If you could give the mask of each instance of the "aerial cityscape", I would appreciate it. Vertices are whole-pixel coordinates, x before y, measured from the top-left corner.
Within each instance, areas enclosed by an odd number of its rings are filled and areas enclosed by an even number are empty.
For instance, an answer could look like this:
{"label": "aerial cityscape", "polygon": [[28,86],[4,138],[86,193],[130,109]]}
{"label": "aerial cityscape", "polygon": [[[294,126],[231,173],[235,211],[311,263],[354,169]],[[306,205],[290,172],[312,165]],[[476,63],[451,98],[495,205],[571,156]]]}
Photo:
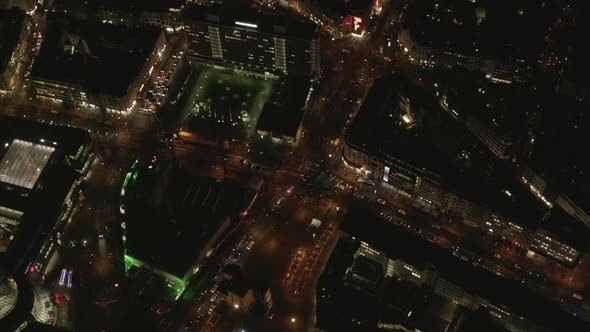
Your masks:
{"label": "aerial cityscape", "polygon": [[249,332],[253,331],[370,332],[467,332],[590,331],[590,159],[582,147],[590,142],[590,43],[584,31],[590,31],[590,1],[571,0],[0,0],[0,332]]}

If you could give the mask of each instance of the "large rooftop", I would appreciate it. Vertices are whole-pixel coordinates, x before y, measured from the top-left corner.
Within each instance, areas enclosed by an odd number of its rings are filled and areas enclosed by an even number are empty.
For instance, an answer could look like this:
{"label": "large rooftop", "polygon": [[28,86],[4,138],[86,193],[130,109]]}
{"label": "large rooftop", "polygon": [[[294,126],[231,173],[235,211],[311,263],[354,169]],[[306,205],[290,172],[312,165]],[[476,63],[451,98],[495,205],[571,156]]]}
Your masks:
{"label": "large rooftop", "polygon": [[182,278],[199,257],[202,251],[212,239],[212,236],[220,230],[228,218],[232,221],[246,208],[252,197],[239,184],[227,181],[219,182],[212,178],[194,177],[184,168],[145,161],[139,163],[129,180],[126,188],[125,211],[128,254],[157,268]]}
{"label": "large rooftop", "polygon": [[88,92],[103,93],[118,96],[125,96],[130,85],[137,77],[146,60],[153,50],[161,32],[160,28],[146,27],[128,27],[78,20],[59,14],[53,14],[48,17],[48,31],[44,37],[40,51],[31,70],[32,79],[36,78],[83,85]]}
{"label": "large rooftop", "polygon": [[0,182],[2,182],[32,190],[48,162],[56,147],[34,143],[18,139],[14,139],[10,144],[7,151],[2,158],[0,162]]}
{"label": "large rooftop", "polygon": [[308,40],[314,39],[318,37],[317,24],[292,14],[275,15],[258,12],[249,7],[242,7],[236,8],[232,6],[219,5],[203,6],[194,5],[186,8],[184,15],[185,21],[195,21],[217,26],[225,26],[243,30],[251,30],[272,35],[279,35],[287,37]]}
{"label": "large rooftop", "polygon": [[559,11],[554,1],[537,2],[524,0],[501,1],[489,0],[468,1],[464,0],[457,1],[451,0],[419,0],[413,2],[409,8],[404,23],[404,27],[409,28],[412,36],[419,44],[462,54],[487,58],[498,58],[505,59],[510,58],[531,61],[537,60],[543,47],[545,35],[553,19]]}
{"label": "large rooftop", "polygon": [[24,12],[15,8],[11,9],[0,9],[0,72],[2,71],[10,59],[18,43],[25,16]]}

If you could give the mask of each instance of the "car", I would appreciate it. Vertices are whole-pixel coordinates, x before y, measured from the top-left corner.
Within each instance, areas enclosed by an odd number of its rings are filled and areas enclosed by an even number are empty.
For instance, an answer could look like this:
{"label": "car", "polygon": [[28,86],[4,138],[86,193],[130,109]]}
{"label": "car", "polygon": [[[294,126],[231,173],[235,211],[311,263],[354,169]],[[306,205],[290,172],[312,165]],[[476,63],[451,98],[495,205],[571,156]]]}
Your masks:
{"label": "car", "polygon": [[378,198],[377,201],[379,204],[385,205],[386,203],[386,201],[382,198]]}
{"label": "car", "polygon": [[246,248],[247,250],[251,250],[253,246],[255,243],[254,241],[250,241],[247,246]]}
{"label": "car", "polygon": [[400,208],[397,212],[400,214],[405,216],[407,213],[406,211]]}
{"label": "car", "polygon": [[216,293],[218,286],[219,285],[215,285],[211,288],[210,292],[212,293]]}
{"label": "car", "polygon": [[210,299],[211,302],[214,302],[216,300],[217,296],[216,292],[215,294],[212,295]]}
{"label": "car", "polygon": [[210,315],[215,311],[216,307],[215,305],[212,305],[208,311],[209,316]]}

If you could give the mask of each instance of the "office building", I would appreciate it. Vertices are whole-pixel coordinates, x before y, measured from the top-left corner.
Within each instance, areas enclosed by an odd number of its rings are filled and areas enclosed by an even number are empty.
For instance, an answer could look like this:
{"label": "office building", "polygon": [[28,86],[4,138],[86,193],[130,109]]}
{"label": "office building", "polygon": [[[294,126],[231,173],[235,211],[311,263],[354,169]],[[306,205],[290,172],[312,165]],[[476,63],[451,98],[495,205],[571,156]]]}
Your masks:
{"label": "office building", "polygon": [[299,14],[304,16],[321,26],[328,31],[338,36],[351,35],[357,37],[362,37],[365,32],[365,27],[364,22],[368,21],[371,15],[379,10],[378,1],[372,0],[335,0],[331,1],[313,0],[288,0],[287,2],[289,7]]}
{"label": "office building", "polygon": [[494,83],[487,79],[482,74],[466,70],[455,70],[451,71],[441,71],[434,88],[440,99],[440,106],[455,119],[464,123],[467,130],[492,152],[499,159],[517,159],[520,155],[530,130],[527,120],[533,116],[530,110],[535,102],[534,94],[528,86],[501,85]]}
{"label": "office building", "polygon": [[[503,278],[481,267],[487,263],[479,260],[480,267],[465,261],[442,248],[381,218],[373,216],[367,211],[354,209],[348,214],[340,226],[341,233],[337,244],[317,285],[318,327],[351,331],[366,331],[375,330],[375,324],[382,328],[399,329],[406,331],[447,331],[451,326],[460,331],[469,331],[468,326],[464,326],[463,317],[474,315],[496,327],[494,331],[514,330],[527,331],[548,329],[552,330],[567,326],[573,330],[586,330],[589,324],[532,288],[523,286],[521,282]],[[351,271],[360,259],[378,268],[365,269],[365,276],[380,275],[369,283],[351,275]]]}
{"label": "office building", "polygon": [[[230,181],[218,182],[212,178],[204,178],[191,176],[186,169],[159,162],[155,159],[142,159],[135,163],[123,183],[120,211],[123,224],[123,242],[125,249],[125,261],[127,274],[139,292],[144,288],[149,288],[154,297],[144,300],[149,303],[171,302],[177,299],[184,290],[187,282],[199,271],[203,262],[214,253],[224,238],[237,224],[241,213],[253,202],[254,193],[247,190],[239,184]],[[147,284],[143,278],[147,275],[151,275]]]}
{"label": "office building", "polygon": [[152,27],[125,27],[79,20],[59,14],[53,14],[48,17],[48,30],[41,45],[40,53],[36,58],[30,74],[30,79],[38,97],[48,98],[83,106],[102,108],[109,112],[127,114],[133,110],[141,98],[145,95],[147,86],[152,73],[158,64],[165,45],[165,39],[161,29]]}
{"label": "office building", "polygon": [[[511,161],[502,159],[479,139],[458,117],[447,111],[432,97],[418,94],[406,81],[390,77],[385,77],[376,81],[347,132],[342,156],[345,164],[360,173],[398,188],[414,198],[414,205],[428,213],[439,212],[507,238],[528,248],[535,245],[537,230],[547,212],[559,202],[561,208],[586,225],[588,217],[583,208],[563,194],[553,190],[531,169],[515,167]],[[557,237],[553,243],[557,251],[569,251],[571,246],[566,238]],[[576,257],[585,253],[585,249],[580,246],[580,250],[572,254]],[[570,267],[570,259],[557,260]]]}
{"label": "office building", "polygon": [[186,2],[185,0],[171,0],[165,1],[149,0],[145,1],[137,0],[89,0],[82,2],[74,0],[57,0],[53,2],[53,10],[56,12],[66,12],[78,17],[82,17],[99,21],[105,24],[109,24],[129,26],[152,26],[166,28],[171,30],[183,27],[181,16],[181,12]]}
{"label": "office building", "polygon": [[239,9],[215,5],[211,6],[189,6],[184,13],[185,28],[188,40],[188,57],[194,61],[220,67],[233,69],[239,72],[256,73],[265,77],[275,77],[291,74],[301,76],[318,77],[320,68],[318,29],[317,24],[289,15],[273,15],[255,12],[247,8]]}
{"label": "office building", "polygon": [[588,250],[590,245],[587,240],[590,236],[590,230],[587,225],[570,215],[560,207],[555,207],[547,212],[535,234],[530,250],[534,252],[551,258],[562,264],[574,267]]}
{"label": "office building", "polygon": [[81,196],[80,181],[87,171],[93,159],[92,142],[88,132],[77,128],[57,126],[9,117],[5,117],[0,120],[0,201],[0,329],[4,331],[12,331],[34,317],[42,317],[38,313],[44,309],[38,306],[44,303],[38,295],[42,290],[35,288],[28,277],[43,276],[50,272],[48,263],[60,244],[63,228],[78,207],[78,202]]}
{"label": "office building", "polygon": [[491,79],[497,82],[509,83],[513,81],[524,81],[530,79],[536,67],[544,46],[545,33],[559,11],[557,4],[547,3],[533,3],[521,0],[503,3],[487,0],[477,1],[421,0],[412,3],[408,10],[398,36],[400,47],[412,62],[427,67],[463,68],[484,73]]}
{"label": "office building", "polygon": [[26,51],[27,41],[30,34],[30,21],[23,11],[14,8],[10,9],[0,9],[0,31],[3,31],[0,35],[0,93],[8,91],[13,89],[19,74],[24,70],[20,60]]}
{"label": "office building", "polygon": [[312,83],[309,77],[295,77],[288,75],[282,81],[278,82],[276,89],[271,100],[264,105],[262,112],[256,124],[256,129],[259,134],[265,136],[267,135],[275,139],[295,144],[299,141],[302,133],[302,121],[306,106],[312,91],[311,87]]}

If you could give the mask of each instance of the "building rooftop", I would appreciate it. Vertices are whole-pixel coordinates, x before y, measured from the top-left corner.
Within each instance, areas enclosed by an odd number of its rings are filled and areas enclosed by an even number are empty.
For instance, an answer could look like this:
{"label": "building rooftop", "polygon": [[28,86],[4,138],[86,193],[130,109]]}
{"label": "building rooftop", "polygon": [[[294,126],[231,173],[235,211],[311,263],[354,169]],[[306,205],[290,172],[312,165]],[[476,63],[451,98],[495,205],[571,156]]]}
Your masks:
{"label": "building rooftop", "polygon": [[234,182],[219,182],[212,178],[196,177],[190,175],[184,168],[145,161],[141,162],[126,188],[125,213],[128,254],[157,268],[182,278],[200,256],[203,250],[226,222],[235,222],[238,216],[249,204],[253,195]]}
{"label": "building rooftop", "polygon": [[[558,330],[564,326],[572,327],[572,330],[586,330],[590,327],[590,323],[585,322],[561,310],[558,304],[524,287],[520,283],[500,277],[486,270],[477,267],[454,256],[447,250],[385,220],[375,216],[364,210],[353,209],[346,217],[340,227],[343,232],[367,243],[372,247],[383,252],[391,259],[400,259],[412,265],[423,269],[427,266],[434,266],[441,276],[472,294],[479,295],[494,304],[507,306],[512,312],[551,330]],[[530,305],[535,302],[535,306]]]}
{"label": "building rooftop", "polygon": [[48,31],[44,36],[40,51],[31,70],[31,79],[42,79],[83,85],[88,92],[109,94],[115,96],[125,96],[131,83],[137,78],[148,57],[152,52],[162,30],[154,27],[127,27],[88,21],[77,20],[61,14],[50,14],[48,18]]}
{"label": "building rooftop", "polygon": [[32,190],[56,148],[56,147],[15,139],[8,145],[8,149],[0,161],[0,182],[2,182]]}
{"label": "building rooftop", "polygon": [[524,0],[504,1],[485,0],[471,1],[436,0],[419,0],[412,3],[408,10],[403,23],[404,28],[409,28],[412,37],[421,45],[432,47],[471,56],[479,56],[485,58],[516,59],[535,61],[539,58],[544,45],[544,38],[549,27],[559,10],[555,2],[532,2]]}
{"label": "building rooftop", "polygon": [[15,49],[18,44],[20,35],[25,17],[25,12],[15,8],[10,9],[0,9],[0,31],[3,31],[0,35],[0,72],[2,72],[9,61]]}
{"label": "building rooftop", "polygon": [[486,78],[484,74],[460,69],[451,70],[439,70],[437,77],[438,84],[442,93],[446,96],[449,106],[459,113],[459,117],[463,120],[467,117],[473,117],[485,124],[499,136],[508,141],[516,142],[526,136],[527,130],[526,114],[530,109],[533,102],[532,94],[528,86],[514,84],[508,85],[495,83]]}
{"label": "building rooftop", "polygon": [[271,132],[273,136],[282,137],[280,136],[292,137],[296,137],[303,118],[304,109],[281,106],[271,103],[266,103],[258,120],[255,129],[267,132]]}
{"label": "building rooftop", "polygon": [[168,0],[164,1],[154,0],[87,0],[82,3],[77,0],[56,0],[53,4],[54,8],[60,10],[83,6],[91,10],[95,10],[100,7],[105,8],[110,8],[137,12],[144,11],[168,12],[170,8],[181,9],[186,2],[186,0]]}
{"label": "building rooftop", "polygon": [[[384,159],[395,160],[412,165],[418,173],[429,178],[434,182],[441,183],[443,188],[503,216],[514,219],[515,223],[535,227],[546,210],[517,180],[518,170],[511,164],[499,160],[469,132],[461,122],[453,119],[450,114],[443,110],[431,96],[422,94],[404,78],[399,76],[387,76],[377,80],[369,92],[345,137],[347,143]],[[400,113],[399,100],[400,95],[412,100],[417,125],[409,129],[401,124],[399,118]],[[511,197],[505,194],[504,190],[509,190]]]}
{"label": "building rooftop", "polygon": [[280,15],[276,15],[258,12],[250,7],[237,7],[214,4],[216,5],[204,6],[194,5],[187,7],[183,14],[186,21],[192,21],[201,22],[212,25],[232,27],[243,30],[251,30],[272,35],[278,35],[290,38],[309,40],[318,38],[318,28],[316,24],[291,13],[285,13]]}
{"label": "building rooftop", "polygon": [[279,81],[271,100],[265,104],[256,125],[256,129],[261,131],[270,132],[275,136],[296,137],[302,121],[304,113],[304,107],[311,88],[311,82],[309,77],[288,75],[280,81]]}
{"label": "building rooftop", "polygon": [[15,268],[20,260],[24,259],[31,248],[30,244],[35,242],[41,230],[53,227],[60,211],[65,197],[75,180],[80,174],[72,165],[71,156],[91,145],[90,133],[82,129],[52,125],[10,117],[0,118],[0,184],[0,256],[0,267]]}

